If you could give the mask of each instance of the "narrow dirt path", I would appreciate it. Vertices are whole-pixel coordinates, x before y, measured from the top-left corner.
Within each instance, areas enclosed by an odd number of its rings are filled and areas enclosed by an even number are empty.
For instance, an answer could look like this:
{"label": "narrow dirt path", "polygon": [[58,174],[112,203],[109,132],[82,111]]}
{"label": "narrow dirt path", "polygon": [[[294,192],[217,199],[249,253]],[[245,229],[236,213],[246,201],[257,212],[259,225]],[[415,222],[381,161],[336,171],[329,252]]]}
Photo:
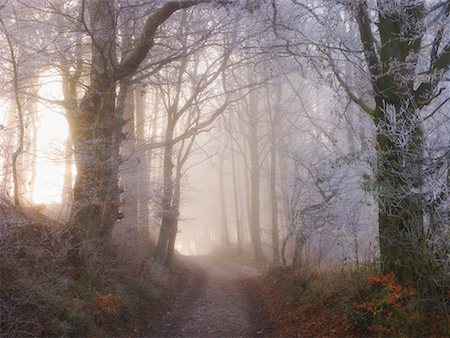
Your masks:
{"label": "narrow dirt path", "polygon": [[189,265],[195,270],[195,278],[191,286],[186,289],[183,294],[179,296],[174,306],[156,326],[147,328],[144,336],[157,337],[262,337],[270,334],[270,325],[266,322],[262,308],[254,297],[247,279],[256,273],[249,267],[235,264],[207,256],[198,256],[190,259]]}

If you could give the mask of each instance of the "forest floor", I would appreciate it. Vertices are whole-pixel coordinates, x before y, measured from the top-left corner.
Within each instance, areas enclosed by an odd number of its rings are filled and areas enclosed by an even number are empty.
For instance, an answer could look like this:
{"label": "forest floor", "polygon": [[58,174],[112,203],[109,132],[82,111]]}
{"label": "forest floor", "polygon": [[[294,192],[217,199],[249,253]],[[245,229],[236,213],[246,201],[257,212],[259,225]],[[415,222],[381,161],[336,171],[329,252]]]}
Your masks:
{"label": "forest floor", "polygon": [[62,225],[31,209],[17,209],[12,204],[0,201],[0,337],[36,336],[101,337],[277,337],[321,336],[334,337],[391,336],[450,336],[447,314],[440,309],[447,309],[448,288],[437,303],[443,306],[432,311],[420,308],[413,289],[398,284],[391,275],[374,276],[375,270],[371,265],[345,269],[320,269],[313,267],[294,270],[288,266],[269,269],[259,268],[249,260],[250,255],[232,256],[228,250],[208,256],[179,257],[171,271],[150,260],[152,243],[126,242],[124,249],[115,248],[99,272],[90,266],[72,266],[67,259],[67,244]]}
{"label": "forest floor", "polygon": [[185,258],[185,263],[193,272],[192,282],[179,295],[175,301],[173,306],[157,324],[147,327],[141,335],[145,336],[172,337],[257,337],[272,336],[272,327],[266,315],[265,310],[253,287],[249,281],[261,272],[250,265],[214,256],[197,256]]}
{"label": "forest floor", "polygon": [[275,269],[269,271],[259,268],[241,256],[232,258],[225,256],[209,255],[211,256],[195,256],[182,258],[184,265],[192,271],[191,280],[173,301],[172,306],[139,335],[149,337],[281,337],[302,336],[357,337],[363,335],[349,321],[346,315],[336,300],[316,294],[298,296],[299,281],[284,270]]}

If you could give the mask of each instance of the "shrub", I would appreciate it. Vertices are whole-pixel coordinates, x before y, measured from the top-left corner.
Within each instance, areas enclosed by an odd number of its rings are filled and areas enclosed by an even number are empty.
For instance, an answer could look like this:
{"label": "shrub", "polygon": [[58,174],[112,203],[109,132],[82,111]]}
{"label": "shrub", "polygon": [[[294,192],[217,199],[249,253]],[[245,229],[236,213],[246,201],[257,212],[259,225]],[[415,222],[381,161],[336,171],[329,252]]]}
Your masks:
{"label": "shrub", "polygon": [[426,324],[427,315],[423,305],[419,298],[417,291],[413,288],[409,286],[399,284],[393,272],[382,275],[368,275],[368,279],[372,284],[371,288],[371,293],[364,302],[354,304],[353,320],[361,327],[366,328],[370,334],[380,336],[422,336],[430,333],[430,327]]}

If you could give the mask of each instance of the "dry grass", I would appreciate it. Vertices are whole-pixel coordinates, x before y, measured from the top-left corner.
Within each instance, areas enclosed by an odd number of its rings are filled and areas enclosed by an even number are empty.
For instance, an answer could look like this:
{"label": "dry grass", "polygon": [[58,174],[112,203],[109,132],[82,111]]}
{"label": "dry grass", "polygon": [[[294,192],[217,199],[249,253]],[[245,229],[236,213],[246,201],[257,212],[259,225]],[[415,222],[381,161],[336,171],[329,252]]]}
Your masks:
{"label": "dry grass", "polygon": [[361,331],[353,326],[347,315],[342,299],[349,297],[354,290],[365,287],[363,279],[359,279],[354,276],[346,276],[343,271],[320,271],[312,269],[301,271],[294,271],[289,268],[274,268],[266,276],[257,283],[261,298],[264,299],[273,324],[276,336],[361,336]]}
{"label": "dry grass", "polygon": [[[370,264],[357,269],[353,267],[339,268],[332,268],[324,270],[309,269],[298,271],[287,268],[274,268],[263,278],[255,281],[255,286],[264,302],[270,317],[273,323],[275,336],[329,336],[333,337],[350,336],[431,336],[446,336],[447,332],[444,327],[445,315],[430,311],[418,306],[411,308],[412,304],[419,304],[419,300],[411,298],[411,293],[394,295],[390,289],[384,290],[374,282],[375,269]],[[393,298],[397,300],[397,308],[389,307]],[[405,286],[400,290],[408,290]]]}
{"label": "dry grass", "polygon": [[[137,336],[144,325],[166,308],[175,285],[183,282],[184,274],[154,273],[156,267],[146,261],[142,264],[146,256],[128,256],[121,253],[120,240],[112,250],[108,261],[100,271],[93,271],[87,267],[75,267],[70,265],[66,258],[68,245],[64,238],[61,225],[30,209],[17,210],[7,202],[1,202],[0,213],[0,336],[10,337],[21,336]],[[152,243],[140,243],[135,246],[151,252]]]}

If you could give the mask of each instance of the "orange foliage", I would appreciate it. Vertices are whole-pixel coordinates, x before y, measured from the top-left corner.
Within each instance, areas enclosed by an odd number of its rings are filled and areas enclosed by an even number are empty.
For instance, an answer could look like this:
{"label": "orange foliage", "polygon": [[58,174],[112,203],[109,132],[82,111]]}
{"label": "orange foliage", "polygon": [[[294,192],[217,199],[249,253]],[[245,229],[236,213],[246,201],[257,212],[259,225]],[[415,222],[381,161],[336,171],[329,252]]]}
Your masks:
{"label": "orange foliage", "polygon": [[270,332],[270,336],[291,337],[329,336],[333,337],[337,336],[354,337],[360,336],[359,332],[355,332],[354,329],[347,320],[345,313],[337,306],[331,306],[319,303],[306,303],[299,305],[292,304],[291,295],[285,292],[275,283],[269,283],[262,279],[255,279],[247,281],[249,289],[254,290],[261,301],[264,309],[273,325],[273,332]]}
{"label": "orange foliage", "polygon": [[368,279],[373,282],[381,286],[387,290],[388,294],[388,298],[386,299],[386,303],[390,305],[401,306],[402,293],[403,289],[402,285],[401,285],[396,282],[395,276],[391,271],[390,273],[380,276],[368,275]]}
{"label": "orange foliage", "polygon": [[94,303],[99,312],[103,314],[112,314],[117,312],[117,309],[121,298],[118,296],[111,294],[107,294],[98,296],[94,299]]}
{"label": "orange foliage", "polygon": [[419,323],[420,316],[415,295],[415,289],[400,285],[396,280],[395,276],[392,272],[387,274],[379,276],[369,275],[368,279],[372,282],[382,287],[381,290],[373,295],[371,301],[360,304],[356,304],[355,308],[361,310],[369,310],[373,316],[373,325],[367,328],[373,333],[379,336],[386,335],[401,335],[406,333],[410,324],[415,322]]}

